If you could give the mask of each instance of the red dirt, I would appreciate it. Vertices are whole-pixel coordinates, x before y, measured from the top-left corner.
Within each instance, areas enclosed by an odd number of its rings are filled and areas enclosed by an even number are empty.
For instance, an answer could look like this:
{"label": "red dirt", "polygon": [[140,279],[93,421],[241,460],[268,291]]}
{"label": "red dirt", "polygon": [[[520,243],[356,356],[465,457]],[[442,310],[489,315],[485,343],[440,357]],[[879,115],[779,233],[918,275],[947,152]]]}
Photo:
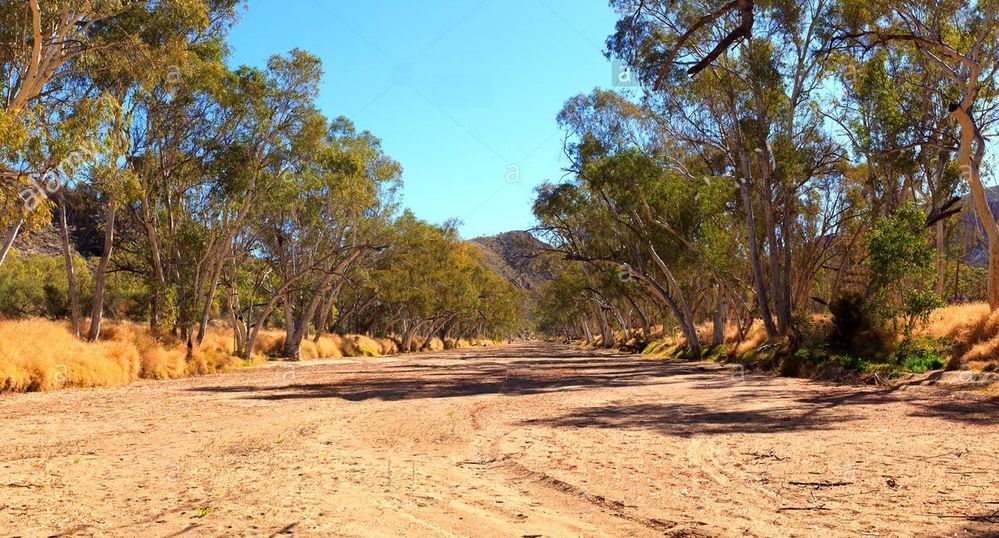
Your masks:
{"label": "red dirt", "polygon": [[892,390],[824,385],[800,380],[741,375],[720,367],[537,344],[520,345],[356,361],[342,360],[254,369],[193,379],[136,383],[128,387],[0,396],[0,535],[163,536],[983,536],[999,532],[999,399],[913,387]]}

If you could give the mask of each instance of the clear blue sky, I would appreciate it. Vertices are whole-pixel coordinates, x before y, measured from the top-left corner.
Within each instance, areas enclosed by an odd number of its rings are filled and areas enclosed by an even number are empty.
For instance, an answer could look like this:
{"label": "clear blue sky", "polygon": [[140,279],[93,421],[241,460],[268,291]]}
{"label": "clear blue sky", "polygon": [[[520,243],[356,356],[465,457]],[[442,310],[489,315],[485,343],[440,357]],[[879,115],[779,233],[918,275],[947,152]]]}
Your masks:
{"label": "clear blue sky", "polygon": [[535,186],[547,179],[559,180],[563,174],[562,136],[554,118],[567,98],[612,84],[611,64],[602,56],[603,44],[617,20],[605,0],[252,0],[231,35],[232,63],[262,66],[268,56],[298,47],[321,57],[326,73],[319,105],[328,117],[344,115],[382,139],[385,151],[404,166],[403,203],[422,218],[438,224],[451,217],[463,220],[462,235],[466,238],[531,227],[534,223],[530,207]]}

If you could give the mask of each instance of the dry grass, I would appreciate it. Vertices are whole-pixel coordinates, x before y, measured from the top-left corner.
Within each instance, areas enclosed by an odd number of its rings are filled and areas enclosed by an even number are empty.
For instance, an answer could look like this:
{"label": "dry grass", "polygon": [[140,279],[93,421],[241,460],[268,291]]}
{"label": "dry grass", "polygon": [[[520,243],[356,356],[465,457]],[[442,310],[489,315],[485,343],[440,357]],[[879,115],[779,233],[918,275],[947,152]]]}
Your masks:
{"label": "dry grass", "polygon": [[[216,373],[262,363],[266,360],[265,354],[282,351],[285,335],[279,331],[266,331],[261,334],[254,348],[253,359],[247,361],[235,356],[233,336],[225,327],[210,326],[201,346],[193,349],[189,359],[186,343],[173,337],[154,338],[145,326],[130,322],[108,323],[103,328],[101,342],[86,342],[72,336],[66,323],[39,319],[0,321],[0,392],[21,392],[51,390],[66,387],[122,386],[138,379],[169,379]],[[341,357],[344,341],[340,336],[322,336],[318,343],[308,340],[302,343],[302,356],[307,359]],[[361,347],[379,349],[378,343],[365,343]]]}
{"label": "dry grass", "polygon": [[445,349],[445,345],[443,341],[437,337],[433,337],[424,347],[425,350],[430,351],[440,351]]}
{"label": "dry grass", "polygon": [[[724,333],[724,350],[726,354],[738,356],[751,353],[767,342],[767,335],[762,320],[755,320],[740,341],[737,325],[733,323],[727,324]],[[673,356],[686,345],[686,339],[677,328],[672,334],[664,333],[663,327],[655,327],[652,334],[663,334],[659,338],[655,338],[643,349],[643,354],[658,356]],[[710,320],[697,325],[696,329],[701,342],[711,342],[713,335],[713,324]]]}
{"label": "dry grass", "polygon": [[376,340],[380,347],[380,353],[383,355],[387,355],[399,353],[399,343],[395,340],[391,338],[378,338]]}
{"label": "dry grass", "polygon": [[[100,342],[86,342],[71,336],[66,323],[39,319],[0,322],[0,392],[20,392],[50,390],[65,387],[89,387],[123,385],[139,379],[171,379],[222,372],[265,362],[267,356],[280,357],[285,341],[284,330],[262,330],[254,345],[252,360],[246,361],[236,356],[232,332],[225,326],[210,326],[201,346],[188,353],[186,343],[170,336],[155,339],[145,325],[127,322],[105,324]],[[338,358],[346,356],[373,357],[400,352],[398,342],[391,338],[376,339],[362,335],[324,335],[317,341],[307,339],[301,343],[301,359]],[[430,340],[427,350],[493,345],[491,340],[450,340],[445,342],[435,337]]]}
{"label": "dry grass", "polygon": [[342,350],[344,356],[353,357],[374,357],[382,354],[382,344],[372,338],[362,335],[348,335],[343,338],[343,345]]}
{"label": "dry grass", "polygon": [[339,358],[343,357],[343,339],[340,335],[322,335],[316,344],[317,352],[320,358]]}
{"label": "dry grass", "polygon": [[762,320],[755,320],[747,331],[744,337],[740,343],[738,336],[738,331],[734,324],[730,324],[727,328],[725,338],[726,344],[733,348],[733,352],[737,355],[748,353],[758,349],[767,342],[767,334]]}
{"label": "dry grass", "polygon": [[953,359],[959,363],[967,363],[974,367],[983,367],[987,364],[999,362],[999,311],[991,312],[987,303],[967,303],[950,306],[936,310],[931,316],[929,322],[922,332],[927,335],[939,338],[946,338],[954,342]]}
{"label": "dry grass", "polygon": [[[999,366],[999,311],[991,312],[986,303],[968,303],[947,306],[932,313],[927,324],[917,333],[922,336],[946,339],[953,343],[951,368],[969,366],[973,369],[981,369],[990,364]],[[741,341],[733,324],[727,326],[725,335],[726,353],[735,356],[742,356],[752,353],[767,341],[766,333],[761,320],[755,320]],[[654,355],[670,355],[685,344],[685,339],[677,333],[653,340],[643,353]],[[828,316],[815,315],[813,319],[812,333],[825,336],[832,329]],[[706,322],[696,327],[702,342],[709,342],[712,334],[712,322]]]}
{"label": "dry grass", "polygon": [[[332,358],[340,358],[344,356],[344,339],[338,335],[327,335],[323,334],[317,343],[313,338],[307,338],[302,341],[299,351],[301,360],[310,360]],[[286,337],[285,332],[281,330],[262,330],[254,343],[254,352],[268,357],[278,357],[282,355]]]}
{"label": "dry grass", "polygon": [[[138,350],[141,366],[138,377],[148,379],[169,379],[222,372],[245,366],[245,361],[235,356],[234,344],[232,335],[228,330],[218,327],[209,327],[201,346],[192,350],[191,359],[187,360],[187,348],[185,343],[169,337],[161,339],[154,338],[143,325],[127,322],[108,325],[103,331],[102,339],[131,344]],[[263,360],[259,357],[250,362],[258,363]]]}
{"label": "dry grass", "polygon": [[131,343],[116,341],[89,343],[79,340],[72,336],[63,324],[40,319],[0,322],[0,391],[28,391],[49,390],[64,387],[88,387],[126,384],[138,378],[141,364],[139,351]]}
{"label": "dry grass", "polygon": [[445,349],[463,349],[473,347],[471,342],[463,338],[446,338],[443,342]]}

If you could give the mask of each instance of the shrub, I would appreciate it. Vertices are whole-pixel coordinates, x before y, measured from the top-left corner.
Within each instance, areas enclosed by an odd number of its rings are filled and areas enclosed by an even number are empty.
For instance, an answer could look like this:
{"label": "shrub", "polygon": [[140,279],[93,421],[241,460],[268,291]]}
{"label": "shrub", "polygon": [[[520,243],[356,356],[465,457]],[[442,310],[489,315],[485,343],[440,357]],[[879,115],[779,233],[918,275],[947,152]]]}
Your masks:
{"label": "shrub", "polygon": [[395,354],[399,352],[399,344],[394,340],[390,338],[380,338],[376,340],[378,341],[380,348],[380,354],[385,355]]}
{"label": "shrub", "polygon": [[946,364],[946,360],[931,350],[922,350],[919,352],[908,356],[901,361],[901,366],[903,370],[915,373],[924,373],[931,370],[938,370],[943,368]]}
{"label": "shrub", "polygon": [[322,335],[316,344],[316,348],[319,358],[339,358],[343,357],[342,346],[343,348],[343,339],[338,335],[332,334],[330,335]]}
{"label": "shrub", "polygon": [[863,371],[868,369],[872,365],[869,361],[850,355],[834,356],[833,359],[841,365],[844,369],[858,371]]}
{"label": "shrub", "polygon": [[932,291],[935,251],[930,242],[930,232],[925,225],[925,215],[909,202],[901,207],[894,215],[879,219],[874,225],[867,242],[868,256],[866,263],[871,271],[871,299],[868,303],[876,321],[891,328],[895,334],[902,334],[903,346],[911,340],[915,328],[928,322],[931,311],[944,305],[943,301]]}
{"label": "shrub", "polygon": [[[11,319],[37,317],[57,318],[66,317],[69,313],[68,285],[64,263],[62,258],[39,254],[25,255],[11,250],[0,272],[0,317]],[[90,273],[83,258],[77,255],[74,258],[76,278],[81,294],[81,304],[84,309],[89,301]]]}
{"label": "shrub", "polygon": [[833,347],[854,354],[867,356],[883,353],[886,349],[891,347],[891,337],[878,329],[862,295],[854,293],[841,295],[832,301],[829,306],[831,317],[832,329],[830,335],[830,342]]}
{"label": "shrub", "polygon": [[434,337],[425,345],[424,349],[430,351],[440,351],[445,349],[445,344],[439,337]]}

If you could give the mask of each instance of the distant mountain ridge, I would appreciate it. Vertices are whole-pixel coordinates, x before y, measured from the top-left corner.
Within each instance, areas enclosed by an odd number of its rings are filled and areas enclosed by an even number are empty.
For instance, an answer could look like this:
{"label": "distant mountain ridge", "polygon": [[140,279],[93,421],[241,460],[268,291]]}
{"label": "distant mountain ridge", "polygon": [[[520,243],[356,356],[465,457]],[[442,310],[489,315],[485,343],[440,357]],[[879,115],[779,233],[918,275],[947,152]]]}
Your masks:
{"label": "distant mountain ridge", "polygon": [[490,236],[478,237],[469,242],[479,247],[483,254],[487,265],[516,286],[529,291],[536,291],[545,282],[551,279],[553,275],[550,260],[543,253],[551,247],[525,231],[512,231]]}

